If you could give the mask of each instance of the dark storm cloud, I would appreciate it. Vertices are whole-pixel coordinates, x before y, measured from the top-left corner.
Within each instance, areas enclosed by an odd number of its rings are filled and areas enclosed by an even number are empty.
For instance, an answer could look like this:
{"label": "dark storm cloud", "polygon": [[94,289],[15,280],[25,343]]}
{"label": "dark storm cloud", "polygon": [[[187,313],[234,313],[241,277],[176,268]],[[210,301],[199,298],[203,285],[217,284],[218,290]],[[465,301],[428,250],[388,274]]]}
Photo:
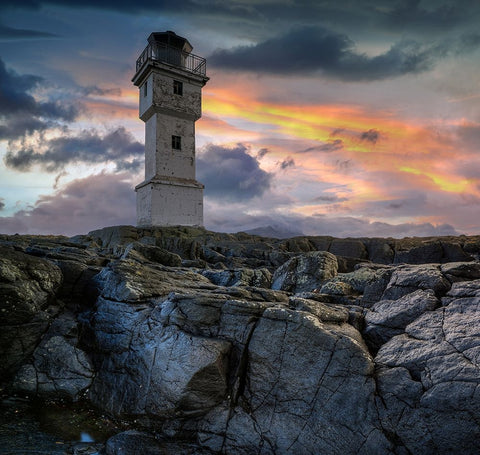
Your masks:
{"label": "dark storm cloud", "polygon": [[2,211],[5,207],[4,199],[2,198],[0,198],[0,211]]}
{"label": "dark storm cloud", "polygon": [[15,116],[4,121],[4,125],[0,125],[0,140],[9,140],[18,138],[23,136],[27,134],[31,134],[35,131],[43,131],[49,127],[49,122],[46,122],[32,116],[25,116],[24,118],[21,116],[15,117]]}
{"label": "dark storm cloud", "polygon": [[357,52],[353,41],[346,35],[318,26],[308,26],[294,29],[284,34],[250,46],[242,46],[231,49],[218,50],[210,56],[209,61],[212,65],[222,68],[281,74],[320,73],[326,76],[347,81],[363,81],[380,80],[424,72],[432,68],[438,60],[454,53],[470,52],[478,47],[480,40],[477,34],[463,35],[458,39],[426,45],[422,45],[413,40],[403,40],[392,45],[388,51],[373,57]]}
{"label": "dark storm cloud", "polygon": [[457,54],[461,54],[469,52],[478,49],[480,46],[480,34],[474,33],[465,33],[460,36],[457,42],[455,50]]}
{"label": "dark storm cloud", "polygon": [[288,168],[293,167],[295,166],[295,162],[293,158],[291,157],[287,157],[286,159],[279,163],[280,168],[283,170],[287,169]]}
{"label": "dark storm cloud", "polygon": [[[144,168],[144,164],[145,162],[143,157],[141,158],[137,158],[133,159],[130,161],[117,161],[116,164],[116,170],[119,171],[126,171],[135,173],[138,172]],[[142,149],[143,151],[143,147],[142,145]]]}
{"label": "dark storm cloud", "polygon": [[106,89],[95,86],[90,86],[86,87],[82,87],[82,93],[87,96],[90,95],[103,96],[107,96],[111,95],[116,96],[121,96],[121,89],[119,88],[108,88]]}
{"label": "dark storm cloud", "polygon": [[139,0],[135,1],[123,0],[118,1],[114,0],[78,0],[74,1],[68,0],[23,0],[20,2],[17,0],[3,0],[0,6],[0,9],[30,9],[37,10],[43,7],[56,6],[64,7],[74,9],[95,9],[127,13],[136,15],[151,12],[161,13],[172,12],[179,14],[192,15],[192,14],[219,15],[234,17],[241,17],[245,18],[257,17],[261,14],[260,10],[248,2],[234,1],[225,2],[217,0],[204,0],[200,1],[192,0],[183,0],[180,2],[177,0]]}
{"label": "dark storm cloud", "polygon": [[122,127],[102,136],[93,130],[85,131],[74,137],[58,137],[42,143],[43,151],[38,151],[32,147],[25,147],[15,150],[9,150],[5,157],[5,163],[8,167],[27,172],[32,166],[37,164],[49,172],[54,172],[60,170],[66,165],[72,163],[82,163],[93,164],[111,161],[116,163],[119,170],[128,168],[138,170],[142,163],[136,158],[144,153],[144,146],[133,138],[134,137]]}
{"label": "dark storm cloud", "polygon": [[342,197],[340,197],[336,195],[323,195],[313,199],[313,202],[319,203],[328,204],[343,202],[348,201],[348,198]]}
{"label": "dark storm cloud", "polygon": [[0,108],[0,115],[10,114],[25,111],[37,110],[38,106],[36,100],[28,92],[36,88],[44,80],[40,77],[32,75],[19,75],[12,71],[7,69],[4,62],[0,58],[0,95],[1,99]]}
{"label": "dark storm cloud", "polygon": [[387,205],[388,208],[396,210],[401,209],[404,205],[404,203],[402,203],[392,202]]}
{"label": "dark storm cloud", "polygon": [[474,0],[365,0],[354,2],[350,0],[321,1],[315,0],[266,2],[261,0],[231,0],[227,2],[216,0],[181,0],[138,0],[134,2],[123,0],[78,0],[74,2],[66,0],[2,0],[0,8],[23,9],[39,9],[43,6],[59,6],[78,9],[96,9],[127,13],[136,15],[150,12],[166,14],[173,12],[177,15],[203,15],[207,17],[222,17],[225,24],[230,25],[233,21],[242,22],[243,28],[252,30],[260,22],[265,26],[278,27],[278,21],[284,21],[290,24],[303,23],[343,26],[346,30],[379,27],[389,30],[395,29],[403,31],[437,32],[442,33],[446,30],[466,24],[475,24],[479,11],[479,2]]}
{"label": "dark storm cloud", "polygon": [[47,32],[40,31],[28,29],[19,29],[10,27],[0,23],[0,39],[13,39],[36,38],[49,38],[58,37],[58,35]]}
{"label": "dark storm cloud", "polygon": [[327,153],[339,150],[343,148],[343,141],[339,139],[334,139],[336,140],[331,140],[327,142],[320,145],[307,148],[296,153],[306,153],[314,151],[324,152],[328,152]]}
{"label": "dark storm cloud", "polygon": [[258,151],[257,155],[257,159],[261,159],[269,153],[271,151],[266,148],[262,148]]}
{"label": "dark storm cloud", "polygon": [[467,21],[470,13],[467,6],[474,6],[474,2],[462,0],[435,2],[430,9],[425,7],[425,1],[421,6],[422,0],[404,0],[396,2],[398,4],[385,15],[386,23],[390,26],[401,28],[423,28],[444,30],[452,27],[460,23]]}
{"label": "dark storm cloud", "polygon": [[197,157],[197,174],[200,181],[205,184],[205,192],[206,196],[217,199],[221,199],[235,201],[247,200],[261,195],[270,188],[271,182],[273,175],[261,169],[258,160],[247,153],[248,149],[242,143],[233,148],[229,148],[216,145],[208,145],[204,153]]}
{"label": "dark storm cloud", "polygon": [[5,64],[0,58],[0,119],[2,123],[0,127],[0,139],[13,139],[21,137],[34,131],[44,131],[58,121],[70,122],[76,119],[79,113],[78,107],[63,101],[47,102],[37,101],[31,92],[43,85],[45,82],[43,78],[33,75],[20,75],[6,68]]}
{"label": "dark storm cloud", "polygon": [[370,142],[374,144],[379,140],[380,135],[378,131],[374,129],[369,130],[361,133],[360,139],[366,141]]}

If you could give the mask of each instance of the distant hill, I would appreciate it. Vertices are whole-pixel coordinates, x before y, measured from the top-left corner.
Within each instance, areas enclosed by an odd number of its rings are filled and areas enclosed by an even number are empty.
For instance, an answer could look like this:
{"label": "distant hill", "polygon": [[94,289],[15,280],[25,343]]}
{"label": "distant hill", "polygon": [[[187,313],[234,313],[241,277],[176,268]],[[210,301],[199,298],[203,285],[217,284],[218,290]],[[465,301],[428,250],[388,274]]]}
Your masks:
{"label": "distant hill", "polygon": [[294,231],[287,228],[282,227],[278,226],[272,226],[270,225],[268,226],[259,227],[244,231],[244,232],[248,234],[261,236],[265,237],[283,239],[301,236],[305,235],[300,231]]}

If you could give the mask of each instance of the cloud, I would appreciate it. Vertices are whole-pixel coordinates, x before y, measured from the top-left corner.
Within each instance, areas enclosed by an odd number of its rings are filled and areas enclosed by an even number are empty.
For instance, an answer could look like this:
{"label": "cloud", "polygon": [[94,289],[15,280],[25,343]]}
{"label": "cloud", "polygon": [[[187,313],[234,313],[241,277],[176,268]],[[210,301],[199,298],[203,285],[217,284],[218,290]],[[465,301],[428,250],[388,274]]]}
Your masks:
{"label": "cloud", "polygon": [[34,147],[23,147],[15,150],[9,149],[4,160],[7,167],[22,171],[29,171],[33,165],[39,165],[48,172],[55,172],[64,168],[69,163],[85,163],[92,164],[110,162],[116,163],[118,170],[139,170],[143,164],[143,160],[137,157],[144,155],[144,146],[133,138],[131,134],[121,127],[102,136],[94,130],[86,130],[75,136],[62,136],[43,141]]}
{"label": "cloud", "polygon": [[344,145],[342,140],[340,139],[336,139],[334,140],[330,140],[320,145],[307,148],[296,153],[306,153],[314,151],[327,152],[327,153],[336,151],[342,149]]}
{"label": "cloud", "polygon": [[226,211],[222,214],[218,213],[214,214],[206,212],[206,229],[223,232],[233,232],[246,231],[269,226],[279,231],[288,231],[301,232],[305,235],[325,235],[343,238],[350,237],[392,237],[396,238],[459,235],[453,226],[446,224],[435,225],[430,223],[410,223],[394,224],[372,221],[364,218],[348,217],[329,217],[321,215],[306,216],[268,212],[256,215],[250,214],[237,210]]}
{"label": "cloud", "polygon": [[369,130],[361,133],[360,138],[362,140],[370,142],[375,145],[380,136],[379,132],[375,129],[371,129]]}
{"label": "cloud", "polygon": [[420,6],[421,0],[404,0],[397,3],[399,4],[385,15],[387,25],[402,28],[424,28],[442,30],[450,28],[457,24],[464,22],[468,19],[468,9],[458,0],[452,3],[444,2],[435,5],[436,7],[429,9]]}
{"label": "cloud", "polygon": [[323,195],[313,199],[312,202],[319,203],[328,204],[344,202],[349,200],[350,199],[344,197],[340,197],[336,195]]}
{"label": "cloud", "polygon": [[64,101],[38,101],[31,93],[46,83],[40,76],[30,75],[20,75],[6,68],[5,64],[0,58],[0,119],[3,123],[0,127],[0,139],[15,139],[37,131],[43,131],[54,126],[59,122],[70,122],[75,120],[79,113],[80,109],[72,104]]}
{"label": "cloud", "polygon": [[234,201],[241,201],[248,200],[261,195],[270,188],[273,174],[265,171],[260,168],[258,160],[248,153],[248,148],[243,144],[239,143],[235,147],[231,148],[211,144],[205,147],[205,151],[197,156],[197,175],[199,180],[205,184],[205,195],[210,198]]}
{"label": "cloud", "polygon": [[2,211],[5,207],[4,199],[2,198],[0,198],[0,211]]}
{"label": "cloud", "polygon": [[230,17],[256,17],[260,13],[248,3],[243,5],[241,1],[229,2],[220,2],[216,0],[204,0],[201,2],[194,0],[184,0],[180,3],[176,0],[164,0],[160,1],[150,0],[138,0],[134,2],[126,1],[104,0],[100,1],[94,0],[77,0],[73,2],[70,0],[22,0],[22,3],[17,0],[3,0],[0,6],[0,9],[15,8],[30,9],[37,10],[43,7],[59,6],[62,7],[80,9],[97,9],[110,11],[127,13],[137,15],[147,12],[154,12],[164,14],[167,12],[172,12],[189,15],[194,14],[206,14],[209,18],[212,14]]}
{"label": "cloud", "polygon": [[121,96],[122,92],[120,88],[101,88],[97,86],[90,86],[86,87],[82,87],[82,93],[87,96],[89,95],[104,96],[117,96],[117,97]]}
{"label": "cloud", "polygon": [[[225,19],[218,22],[217,27],[229,27],[230,32],[233,23],[242,21],[242,28],[259,33],[269,25],[278,27],[280,21],[291,23],[308,23],[341,24],[347,29],[361,29],[377,27],[390,31],[394,29],[404,31],[423,31],[443,33],[449,29],[475,23],[479,10],[478,3],[474,0],[431,0],[430,2],[418,0],[364,0],[355,3],[350,0],[322,1],[315,0],[289,1],[267,1],[233,0],[222,2],[215,0],[183,0],[179,2],[175,0],[139,0],[135,2],[108,0],[97,1],[92,0],[25,0],[3,0],[0,8],[31,9],[38,9],[42,7],[62,6],[67,8],[108,10],[136,15],[154,12],[164,14],[175,13],[176,15],[203,16],[208,20],[209,28],[212,28],[212,17]],[[264,26],[259,32],[258,28],[260,23]]]}
{"label": "cloud", "polygon": [[0,39],[15,39],[36,38],[34,39],[43,38],[54,38],[59,36],[52,33],[35,30],[27,29],[19,29],[10,27],[0,23]]}
{"label": "cloud", "polygon": [[32,209],[20,211],[9,217],[0,217],[0,232],[8,234],[20,233],[41,234],[57,234],[72,235],[86,233],[91,230],[107,226],[135,223],[135,192],[128,180],[131,176],[127,173],[119,174],[109,174],[103,173],[82,179],[75,180],[62,189],[49,196],[41,196]]}
{"label": "cloud", "polygon": [[267,155],[269,152],[270,154],[270,150],[266,148],[261,148],[257,153],[256,157],[258,158],[256,159],[261,159]]}
{"label": "cloud", "polygon": [[295,167],[295,162],[293,158],[291,157],[287,157],[286,159],[279,163],[279,165],[282,170],[286,170],[286,169],[291,167]]}
{"label": "cloud", "polygon": [[307,26],[293,29],[284,34],[250,46],[242,46],[226,50],[217,50],[210,56],[209,61],[212,65],[221,68],[281,74],[311,74],[320,73],[328,77],[348,81],[365,81],[380,80],[398,77],[407,74],[420,73],[432,69],[437,60],[448,55],[451,50],[459,50],[461,42],[465,51],[472,50],[477,40],[470,38],[470,46],[465,46],[465,41],[443,42],[427,46],[423,46],[413,40],[404,40],[392,45],[388,51],[372,57],[356,51],[355,44],[347,35],[319,26]]}

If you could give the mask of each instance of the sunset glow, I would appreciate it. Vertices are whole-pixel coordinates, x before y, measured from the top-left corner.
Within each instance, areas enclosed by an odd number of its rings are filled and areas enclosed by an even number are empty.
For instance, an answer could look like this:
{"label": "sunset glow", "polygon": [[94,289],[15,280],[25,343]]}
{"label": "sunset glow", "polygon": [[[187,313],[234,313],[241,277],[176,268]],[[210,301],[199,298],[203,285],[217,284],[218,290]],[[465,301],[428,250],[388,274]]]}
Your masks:
{"label": "sunset glow", "polygon": [[[88,11],[69,4],[65,8],[42,2],[37,10],[24,6],[5,10],[10,20],[3,34],[0,79],[2,94],[0,134],[0,230],[40,232],[35,220],[38,213],[49,213],[53,232],[76,233],[58,212],[75,190],[75,205],[96,200],[91,183],[100,175],[126,197],[121,202],[131,208],[123,213],[119,207],[109,223],[134,224],[135,187],[143,177],[144,123],[138,119],[138,88],[132,84],[136,60],[152,30],[173,30],[189,39],[196,54],[206,57],[209,80],[202,91],[203,117],[196,123],[197,179],[205,184],[205,219],[207,228],[234,231],[272,225],[290,232],[347,236],[373,235],[400,236],[480,233],[477,211],[480,204],[480,103],[479,92],[480,40],[475,39],[480,8],[472,7],[447,27],[437,25],[439,11],[425,0],[411,5],[412,21],[405,19],[389,1],[380,1],[367,10],[353,2],[340,2],[327,8],[323,2],[312,2],[307,9],[292,2],[276,3],[234,1],[208,12],[195,3],[189,4],[189,14],[165,4],[161,14],[151,15],[151,4],[134,13],[120,5],[114,15],[89,4]],[[92,230],[107,222],[100,216],[92,219]],[[105,203],[105,210],[120,203],[116,198]],[[35,191],[29,186],[31,181],[40,182]],[[75,39],[67,38],[75,29]]]}

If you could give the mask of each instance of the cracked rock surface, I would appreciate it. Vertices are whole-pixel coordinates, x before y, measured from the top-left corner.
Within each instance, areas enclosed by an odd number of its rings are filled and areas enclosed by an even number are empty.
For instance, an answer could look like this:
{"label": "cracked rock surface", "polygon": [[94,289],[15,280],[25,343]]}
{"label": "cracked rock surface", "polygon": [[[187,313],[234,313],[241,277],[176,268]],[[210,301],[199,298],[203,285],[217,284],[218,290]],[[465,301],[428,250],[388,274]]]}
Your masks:
{"label": "cracked rock surface", "polygon": [[335,239],[327,237],[301,237],[285,240],[261,238],[245,234],[218,234],[195,228],[140,229],[120,225],[70,239],[50,237],[0,236],[0,270],[2,367],[7,374],[1,377],[6,390],[48,400],[84,400],[127,425],[126,431],[111,438],[103,448],[107,454],[147,453],[262,454],[476,454],[480,452],[480,263],[474,260],[480,253],[480,239],[471,237],[430,239]]}

